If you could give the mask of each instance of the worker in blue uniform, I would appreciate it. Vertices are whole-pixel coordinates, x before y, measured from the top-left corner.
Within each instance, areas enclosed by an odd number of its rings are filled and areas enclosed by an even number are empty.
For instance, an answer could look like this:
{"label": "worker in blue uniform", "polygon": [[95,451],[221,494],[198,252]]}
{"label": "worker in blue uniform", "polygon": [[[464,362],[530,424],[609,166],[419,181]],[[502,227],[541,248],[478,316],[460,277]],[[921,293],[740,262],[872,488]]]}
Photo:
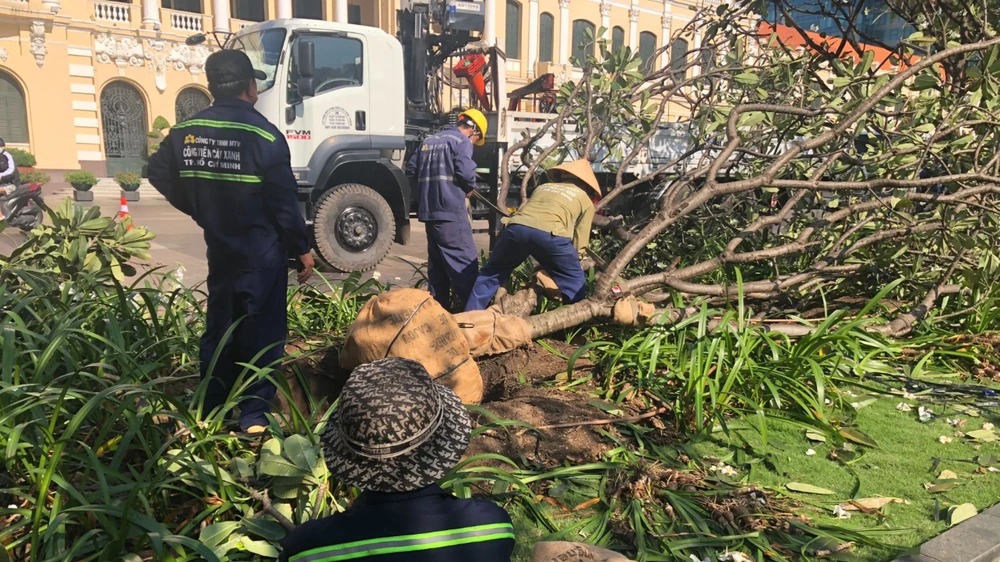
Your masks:
{"label": "worker in blue uniform", "polygon": [[[206,330],[201,340],[200,360],[202,377],[207,379],[202,416],[225,403],[246,369],[240,363],[273,368],[283,356],[287,330],[286,303],[289,257],[297,259],[299,283],[310,278],[314,265],[305,223],[297,201],[297,184],[291,168],[289,147],[281,133],[253,108],[257,100],[257,81],[266,78],[261,71],[254,69],[248,56],[241,51],[223,50],[210,55],[204,68],[215,103],[188,121],[175,125],[147,165],[150,183],[176,208],[192,217],[204,231],[209,271]],[[256,377],[246,386],[240,404],[239,426],[250,434],[264,432],[276,386],[250,369],[247,376]]]}
{"label": "worker in blue uniform", "polygon": [[470,415],[454,391],[433,381],[422,365],[410,359],[388,358],[360,366],[350,375],[322,437],[325,463],[337,481],[363,491],[346,511],[300,525],[282,540],[279,562],[323,562],[343,560],[381,562],[510,562],[515,542],[512,520],[503,508],[486,499],[460,499],[442,489],[437,483],[460,462],[467,448],[471,433]]}
{"label": "worker in blue uniform", "polygon": [[[430,293],[446,309],[463,310],[478,273],[478,257],[467,207],[467,199],[473,196],[477,181],[476,166],[473,160],[473,143],[480,147],[484,144],[487,127],[486,117],[479,110],[469,109],[459,115],[457,126],[449,127],[425,139],[409,161],[406,168],[407,177],[417,182],[419,191],[418,220],[425,224],[428,243],[428,280]],[[451,295],[452,290],[458,305],[452,308]]]}

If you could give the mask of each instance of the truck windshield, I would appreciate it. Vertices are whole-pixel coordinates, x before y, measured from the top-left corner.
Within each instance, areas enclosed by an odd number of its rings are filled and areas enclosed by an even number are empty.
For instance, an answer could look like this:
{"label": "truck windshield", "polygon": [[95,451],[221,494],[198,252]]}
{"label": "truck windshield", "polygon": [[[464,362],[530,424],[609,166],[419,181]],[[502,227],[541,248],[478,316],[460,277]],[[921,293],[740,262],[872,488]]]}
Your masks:
{"label": "truck windshield", "polygon": [[231,39],[227,48],[244,51],[249,57],[256,69],[260,70],[266,74],[266,79],[258,82],[258,92],[265,92],[275,85],[277,67],[282,51],[285,39],[285,30],[277,28],[237,36]]}

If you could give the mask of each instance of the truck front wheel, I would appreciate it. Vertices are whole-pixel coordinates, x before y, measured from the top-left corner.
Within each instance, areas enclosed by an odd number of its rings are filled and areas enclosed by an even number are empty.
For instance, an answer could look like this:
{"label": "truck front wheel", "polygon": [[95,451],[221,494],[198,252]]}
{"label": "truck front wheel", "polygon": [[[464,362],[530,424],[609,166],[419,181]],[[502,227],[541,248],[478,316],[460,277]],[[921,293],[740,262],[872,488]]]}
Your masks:
{"label": "truck front wheel", "polygon": [[316,206],[313,228],[313,232],[319,256],[328,265],[343,272],[366,271],[373,269],[388,253],[393,243],[395,222],[392,210],[384,198],[371,188],[358,184],[344,184],[334,188],[322,195]]}

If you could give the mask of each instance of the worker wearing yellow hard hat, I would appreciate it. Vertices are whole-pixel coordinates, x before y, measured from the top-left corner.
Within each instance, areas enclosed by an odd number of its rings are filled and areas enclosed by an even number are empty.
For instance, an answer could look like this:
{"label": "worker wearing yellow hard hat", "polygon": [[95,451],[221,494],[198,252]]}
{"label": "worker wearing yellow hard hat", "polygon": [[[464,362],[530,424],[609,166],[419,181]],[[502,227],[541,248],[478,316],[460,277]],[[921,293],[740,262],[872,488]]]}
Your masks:
{"label": "worker wearing yellow hard hat", "polygon": [[594,202],[602,196],[602,190],[588,160],[579,160],[555,166],[547,171],[549,181],[537,187],[531,197],[507,222],[507,227],[499,238],[487,263],[477,277],[466,306],[467,311],[484,310],[501,285],[505,283],[513,271],[529,257],[534,258],[556,284],[565,302],[577,302],[585,297],[586,279],[581,266],[579,252],[587,248],[595,210]]}
{"label": "worker wearing yellow hard hat", "polygon": [[456,126],[450,126],[426,138],[408,161],[405,174],[417,183],[419,193],[417,215],[419,221],[425,224],[428,243],[428,283],[430,292],[439,303],[447,309],[462,311],[465,306],[478,272],[478,256],[468,212],[467,201],[475,191],[477,182],[476,165],[473,159],[473,144],[483,146],[487,130],[487,120],[483,113],[473,108],[459,113]]}
{"label": "worker wearing yellow hard hat", "polygon": [[485,139],[488,129],[488,124],[485,115],[480,111],[476,109],[470,109],[463,111],[458,117],[460,128],[464,123],[467,127],[470,123],[474,126],[474,137],[469,137],[476,146],[483,146],[485,143]]}

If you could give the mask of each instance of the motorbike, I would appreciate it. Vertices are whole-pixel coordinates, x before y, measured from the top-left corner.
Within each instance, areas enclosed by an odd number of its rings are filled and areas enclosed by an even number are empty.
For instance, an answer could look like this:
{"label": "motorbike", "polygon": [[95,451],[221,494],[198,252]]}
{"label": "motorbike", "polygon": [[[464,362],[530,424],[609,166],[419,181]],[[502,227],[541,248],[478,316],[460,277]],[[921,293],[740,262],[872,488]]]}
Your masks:
{"label": "motorbike", "polygon": [[[19,186],[0,198],[0,218],[6,221],[8,225],[18,228],[27,233],[42,223],[44,203],[41,195],[42,191],[41,185],[37,183],[28,183]],[[0,193],[3,193],[2,187]]]}

